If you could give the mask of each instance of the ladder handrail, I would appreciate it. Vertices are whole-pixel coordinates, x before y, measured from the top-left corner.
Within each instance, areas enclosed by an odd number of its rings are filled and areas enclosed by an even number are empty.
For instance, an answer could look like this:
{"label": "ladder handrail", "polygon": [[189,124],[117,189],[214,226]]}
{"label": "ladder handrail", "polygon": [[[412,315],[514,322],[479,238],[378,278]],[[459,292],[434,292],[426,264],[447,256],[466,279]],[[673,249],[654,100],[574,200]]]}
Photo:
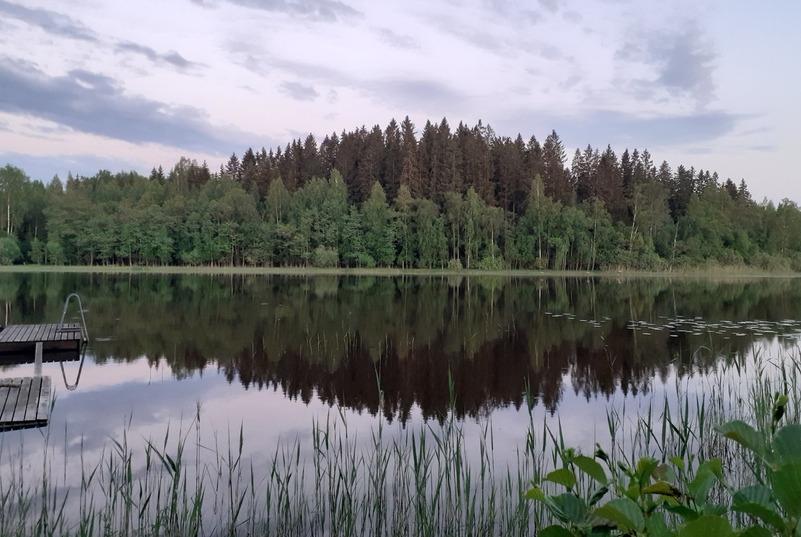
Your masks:
{"label": "ladder handrail", "polygon": [[77,301],[82,323],[83,335],[85,339],[81,346],[82,346],[82,351],[80,363],[75,383],[71,385],[67,382],[63,361],[60,362],[62,375],[66,389],[71,391],[76,389],[80,380],[86,352],[86,348],[89,337],[82,305],[80,297],[77,293],[72,293],[66,298],[59,325],[63,326],[65,317],[69,306],[70,300],[74,297]]}
{"label": "ladder handrail", "polygon": [[85,357],[86,353],[86,348],[84,345],[81,355],[80,363],[76,379],[74,384],[69,384],[67,380],[64,365],[64,361],[60,361],[61,370],[64,383],[66,389],[70,391],[77,389],[80,380]]}
{"label": "ladder handrail", "polygon": [[89,337],[84,314],[80,297],[77,293],[72,293],[66,298],[62,314],[60,324],[63,326],[66,314],[70,301],[73,297],[77,300],[79,311],[81,315],[82,325],[84,336],[88,342]]}

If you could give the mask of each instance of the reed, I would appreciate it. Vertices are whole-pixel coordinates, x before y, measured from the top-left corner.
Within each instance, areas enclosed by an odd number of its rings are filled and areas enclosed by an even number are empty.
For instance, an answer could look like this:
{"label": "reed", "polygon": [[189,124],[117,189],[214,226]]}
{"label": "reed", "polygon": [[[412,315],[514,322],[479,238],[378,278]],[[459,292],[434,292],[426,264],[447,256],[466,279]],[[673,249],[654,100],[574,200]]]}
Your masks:
{"label": "reed", "polygon": [[[455,417],[456,394],[450,384],[451,408],[441,419],[412,426],[392,425],[380,416],[366,438],[359,437],[340,408],[311,423],[311,446],[293,438],[279,444],[266,467],[255,467],[246,454],[244,428],[216,436],[211,446],[203,443],[201,407],[191,419],[167,427],[162,437],[134,447],[129,438],[130,420],[121,436],[110,440],[98,461],[86,461],[82,445],[78,461],[57,461],[48,454],[55,451],[51,431],[45,430],[41,445],[43,465],[38,472],[28,468],[26,455],[32,447],[16,445],[0,435],[0,536],[97,535],[267,535],[290,536],[323,535],[429,536],[450,535],[531,535],[552,520],[539,504],[525,500],[524,493],[570,454],[560,417],[535,418],[535,398],[526,387],[527,430],[511,460],[499,461],[492,418],[481,418],[478,435],[466,432],[465,423]],[[791,394],[786,419],[798,422],[799,394],[797,390],[801,369],[797,350],[787,350],[768,360],[756,349],[751,360],[728,356],[713,375],[706,376],[701,391],[692,392],[686,380],[676,380],[661,400],[652,398],[641,407],[610,405],[606,414],[607,442],[602,448],[612,461],[631,466],[644,455],[661,460],[679,456],[691,470],[710,457],[722,457],[732,476],[760,476],[759,463],[734,443],[722,441],[713,429],[718,424],[737,418],[768,425],[776,391]],[[69,479],[62,464],[79,466],[79,480]],[[577,488],[589,491],[593,483],[580,475]],[[580,446],[590,454],[593,446]]]}

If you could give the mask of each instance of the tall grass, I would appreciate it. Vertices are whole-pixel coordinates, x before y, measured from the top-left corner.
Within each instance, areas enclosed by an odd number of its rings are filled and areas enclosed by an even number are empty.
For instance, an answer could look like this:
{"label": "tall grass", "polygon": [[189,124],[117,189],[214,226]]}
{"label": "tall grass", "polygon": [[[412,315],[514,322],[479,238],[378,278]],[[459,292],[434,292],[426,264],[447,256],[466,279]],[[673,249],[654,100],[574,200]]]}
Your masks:
{"label": "tall grass", "polygon": [[[452,408],[438,421],[420,423],[414,426],[392,425],[380,416],[365,439],[352,429],[343,410],[335,410],[311,423],[311,443],[290,438],[269,454],[267,467],[254,465],[246,454],[244,429],[215,433],[211,444],[203,441],[201,408],[188,423],[168,426],[162,437],[133,447],[129,440],[130,420],[119,438],[111,439],[99,459],[87,463],[82,445],[79,461],[54,460],[52,430],[43,434],[43,463],[40,471],[27,467],[31,446],[15,446],[0,435],[0,536],[83,535],[159,535],[180,536],[219,535],[338,536],[531,535],[548,520],[540,507],[522,498],[533,477],[538,479],[559,464],[561,452],[569,448],[559,417],[535,418],[533,395],[527,392],[527,429],[512,457],[500,461],[491,417],[480,420],[477,434],[467,431],[465,423],[455,418],[456,395],[450,385]],[[713,434],[714,425],[736,418],[767,423],[775,391],[791,394],[789,420],[798,421],[800,364],[798,350],[767,359],[756,349],[752,358],[729,356],[714,373],[695,384],[677,378],[662,399],[643,399],[639,406],[609,404],[604,449],[615,460],[631,463],[646,454],[661,458],[680,456],[692,467],[697,461],[719,455],[731,469],[753,464],[744,452]],[[79,484],[68,479],[63,464],[80,466]],[[591,454],[593,446],[581,446]]]}

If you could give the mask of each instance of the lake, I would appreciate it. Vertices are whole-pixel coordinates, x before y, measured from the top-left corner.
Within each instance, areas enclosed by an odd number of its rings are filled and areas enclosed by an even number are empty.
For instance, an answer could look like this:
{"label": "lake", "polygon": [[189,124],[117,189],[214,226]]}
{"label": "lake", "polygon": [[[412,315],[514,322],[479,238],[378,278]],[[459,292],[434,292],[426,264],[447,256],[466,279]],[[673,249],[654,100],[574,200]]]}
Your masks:
{"label": "lake", "polygon": [[[707,382],[717,383],[753,359],[794,360],[801,330],[801,278],[695,278],[563,277],[212,275],[0,273],[3,324],[58,322],[66,295],[76,291],[83,301],[90,341],[84,362],[44,363],[42,374],[52,376],[56,399],[48,428],[0,433],[3,473],[22,466],[31,476],[48,467],[67,491],[79,488],[82,472],[113,452],[123,437],[133,453],[147,445],[164,446],[180,435],[199,439],[191,449],[192,460],[226,451],[242,435],[242,458],[264,474],[288,445],[307,451],[316,443],[314,425],[344,419],[354,444],[370,446],[379,423],[387,438],[400,438],[410,430],[440,431],[451,414],[463,431],[469,454],[483,457],[482,438],[490,440],[494,467],[516,466],[532,423],[559,427],[566,443],[587,449],[610,440],[609,413],[624,410],[631,416],[680,400],[678,393],[704,395]],[[33,364],[5,364],[1,377],[33,375]]]}

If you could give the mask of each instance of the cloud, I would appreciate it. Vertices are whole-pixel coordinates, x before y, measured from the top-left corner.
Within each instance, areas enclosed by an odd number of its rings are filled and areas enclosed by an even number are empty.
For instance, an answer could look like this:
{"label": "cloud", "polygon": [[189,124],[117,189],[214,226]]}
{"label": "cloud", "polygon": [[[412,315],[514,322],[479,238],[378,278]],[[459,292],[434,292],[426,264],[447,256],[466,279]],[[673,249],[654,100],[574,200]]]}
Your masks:
{"label": "cloud", "polygon": [[432,110],[441,110],[440,115],[455,106],[463,100],[463,96],[453,90],[446,84],[426,79],[398,79],[390,78],[365,83],[363,88],[373,97],[383,102],[389,102],[404,110],[411,110],[423,105]]}
{"label": "cloud", "polygon": [[[227,48],[234,56],[237,63],[257,74],[262,75],[268,72],[278,71],[306,83],[288,82],[281,85],[281,90],[287,95],[296,100],[314,100],[323,94],[331,105],[337,100],[338,94],[336,88],[347,88],[381,104],[389,104],[407,113],[424,105],[438,117],[442,115],[441,110],[447,109],[451,110],[464,100],[464,95],[456,91],[446,84],[432,79],[410,77],[406,78],[366,78],[351,74],[326,65],[320,65],[307,62],[282,59],[256,50],[243,43],[232,42],[227,44]],[[322,86],[323,90],[317,90]]]}
{"label": "cloud", "polygon": [[515,47],[510,48],[509,37],[501,38],[484,29],[484,26],[478,27],[471,25],[462,24],[455,20],[438,18],[428,22],[438,31],[444,34],[448,34],[471,46],[499,56],[503,56],[512,51]]}
{"label": "cloud", "polygon": [[245,133],[230,130],[225,137],[220,129],[207,121],[205,112],[191,107],[176,107],[141,97],[127,95],[117,81],[106,76],[83,70],[73,70],[63,76],[49,76],[25,62],[13,61],[6,58],[0,65],[0,85],[3,97],[0,101],[0,111],[37,117],[63,125],[74,130],[137,144],[153,143],[214,153],[225,150],[233,142],[244,143]]}
{"label": "cloud", "polygon": [[286,82],[281,85],[282,91],[291,98],[300,101],[314,101],[319,95],[313,86],[296,82]]}
{"label": "cloud", "polygon": [[753,145],[746,148],[751,151],[762,152],[770,152],[774,151],[778,149],[776,145]]}
{"label": "cloud", "polygon": [[[22,21],[32,26],[38,27],[52,35],[84,41],[95,44],[102,44],[102,40],[95,32],[78,22],[63,14],[48,10],[29,8],[0,0],[0,14]],[[202,65],[186,59],[175,51],[160,53],[149,47],[126,41],[122,41],[113,45],[115,51],[119,53],[134,53],[145,57],[155,63],[166,65],[185,71]]]}
{"label": "cloud", "polygon": [[438,33],[451,36],[463,42],[465,46],[478,49],[506,60],[524,55],[528,58],[537,57],[547,60],[564,60],[564,54],[559,46],[539,38],[544,34],[540,31],[533,31],[532,27],[544,22],[543,10],[536,11],[518,3],[504,2],[497,0],[488,0],[470,17],[464,16],[460,18],[439,15],[426,17],[424,23],[430,26]]}
{"label": "cloud", "polygon": [[[68,452],[76,455],[82,451],[87,452],[101,449],[108,441],[109,434],[132,417],[137,428],[162,427],[165,407],[171,410],[171,421],[189,423],[198,401],[220,397],[220,392],[225,393],[224,379],[219,376],[210,375],[206,378],[185,379],[180,382],[171,381],[146,383],[139,381],[130,381],[108,386],[83,390],[79,389],[58,401],[50,426],[62,431],[69,425],[71,434],[81,437],[81,443],[72,443],[68,448]],[[77,423],[67,418],[70,416],[82,416]],[[104,401],[103,405],[96,404],[99,399]],[[97,367],[93,362],[86,367]],[[57,391],[62,386],[56,386]]]}
{"label": "cloud", "polygon": [[608,143],[615,147],[650,149],[677,146],[689,147],[710,142],[734,131],[743,116],[716,111],[693,114],[642,117],[615,111],[597,111],[575,116],[560,116],[548,113],[538,113],[530,111],[520,111],[498,122],[497,132],[519,132],[525,135],[532,134],[544,136],[555,129],[567,146],[584,147],[589,143],[596,147],[605,147]]}
{"label": "cloud", "polygon": [[631,64],[641,64],[654,74],[652,76],[632,79],[631,87],[641,94],[652,94],[666,93],[673,98],[690,98],[699,107],[707,106],[715,98],[714,65],[717,56],[703,39],[703,34],[696,24],[688,23],[680,31],[662,32],[654,32],[639,35],[633,40],[626,41],[616,53],[616,57],[624,62],[623,70],[631,70]]}
{"label": "cloud", "polygon": [[125,170],[132,170],[146,175],[153,166],[157,166],[159,162],[151,162],[149,166],[145,166],[138,162],[118,157],[100,157],[95,154],[81,154],[38,156],[15,153],[0,153],[0,163],[4,164],[9,163],[24,170],[31,179],[47,183],[57,174],[63,182],[70,173],[74,176],[93,176],[100,170],[104,169],[116,171]]}
{"label": "cloud", "polygon": [[[532,8],[531,3],[526,0],[522,1],[498,0],[484,0],[484,4],[486,8],[486,15],[489,17],[497,18],[515,23],[525,22],[534,23],[538,23],[544,20],[542,9]],[[557,0],[540,0],[540,4],[544,7],[551,13],[555,13],[555,9],[558,5]]]}
{"label": "cloud", "polygon": [[82,40],[94,43],[98,42],[98,38],[93,31],[65,15],[52,11],[25,7],[20,5],[0,0],[0,12],[6,16],[19,20],[27,24],[41,28],[49,33],[78,40]]}
{"label": "cloud", "polygon": [[260,47],[249,42],[238,40],[229,40],[223,45],[231,56],[234,63],[257,75],[263,76],[275,70],[291,75],[295,78],[333,85],[348,85],[354,79],[343,72],[328,66],[301,61],[289,60],[274,56],[266,52]]}
{"label": "cloud", "polygon": [[149,47],[139,44],[127,41],[117,43],[114,47],[118,53],[130,53],[140,55],[145,57],[154,63],[159,64],[165,64],[183,71],[189,70],[201,67],[203,65],[188,60],[178,53],[174,51],[170,51],[166,53],[160,53]]}
{"label": "cloud", "polygon": [[[308,20],[333,22],[343,18],[348,18],[361,15],[359,11],[341,1],[333,0],[217,0],[221,2],[226,2],[240,6],[277,13]],[[206,7],[214,6],[214,0],[191,0],[196,4]]]}
{"label": "cloud", "polygon": [[558,11],[559,5],[559,0],[539,0],[539,4],[546,10],[554,15]]}
{"label": "cloud", "polygon": [[388,28],[382,28],[377,31],[381,39],[392,47],[404,49],[420,49],[420,44],[416,39],[408,35],[399,34]]}

